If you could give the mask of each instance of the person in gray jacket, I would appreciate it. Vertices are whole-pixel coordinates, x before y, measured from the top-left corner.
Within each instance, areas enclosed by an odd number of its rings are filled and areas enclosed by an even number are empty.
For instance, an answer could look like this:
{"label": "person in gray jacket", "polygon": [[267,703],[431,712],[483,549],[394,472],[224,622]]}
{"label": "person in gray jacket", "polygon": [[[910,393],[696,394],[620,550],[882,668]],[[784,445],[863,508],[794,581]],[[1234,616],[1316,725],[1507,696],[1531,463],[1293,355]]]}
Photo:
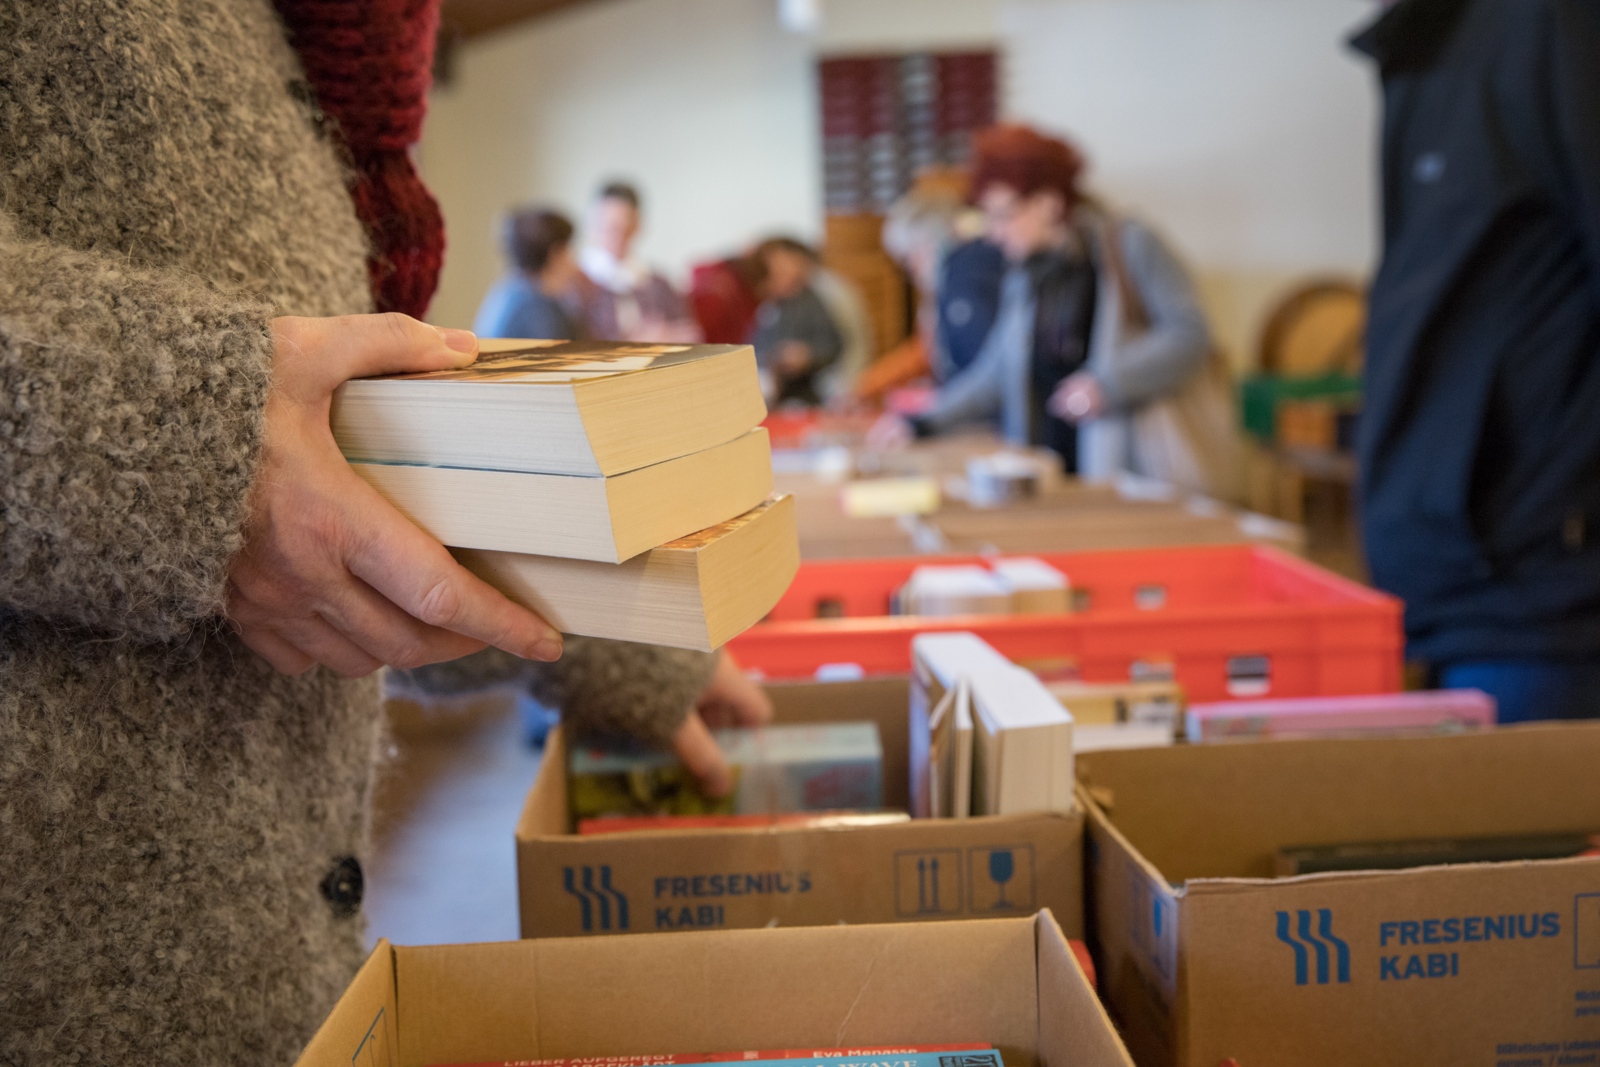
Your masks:
{"label": "person in gray jacket", "polygon": [[[561,635],[471,576],[359,479],[340,455],[327,423],[332,390],[352,376],[464,366],[477,352],[473,335],[374,310],[375,282],[408,277],[431,290],[433,278],[404,255],[368,262],[389,232],[366,231],[348,183],[410,192],[405,133],[415,140],[428,66],[419,53],[405,122],[390,97],[328,119],[307,60],[368,42],[433,41],[429,6],[274,4],[273,0],[67,0],[0,7],[0,1064],[271,1065],[291,1064],[364,958],[361,893],[374,765],[381,738],[375,669],[456,658],[490,645],[532,662],[562,655]],[[726,667],[700,698],[718,664],[705,655],[574,640],[558,664],[541,663],[578,722],[670,739],[710,740],[691,706],[728,704]],[[377,128],[372,151],[355,151],[364,118]],[[735,677],[731,701],[744,707],[750,693]],[[417,17],[421,28],[380,23]]]}
{"label": "person in gray jacket", "polygon": [[1061,454],[1068,470],[1098,481],[1125,471],[1168,478],[1173,471],[1150,455],[1135,423],[1150,406],[1185,389],[1205,368],[1213,343],[1191,279],[1176,257],[1154,232],[1137,221],[1116,218],[1079,191],[1083,159],[1072,146],[1023,126],[998,126],[978,136],[971,189],[985,217],[989,239],[1004,249],[1007,265],[996,315],[975,360],[941,387],[931,408],[909,420],[887,415],[873,430],[872,443],[886,445],[997,417],[1004,437],[1018,445],[1046,445]]}

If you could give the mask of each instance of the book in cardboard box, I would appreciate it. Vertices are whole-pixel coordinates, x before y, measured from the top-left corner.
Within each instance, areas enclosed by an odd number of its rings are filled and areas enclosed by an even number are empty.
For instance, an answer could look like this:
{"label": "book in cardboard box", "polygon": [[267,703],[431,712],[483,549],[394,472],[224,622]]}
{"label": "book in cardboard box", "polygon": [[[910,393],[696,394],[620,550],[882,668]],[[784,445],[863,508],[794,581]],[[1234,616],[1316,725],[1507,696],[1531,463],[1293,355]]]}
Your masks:
{"label": "book in cardboard box", "polygon": [[[920,790],[927,793],[927,810],[957,813],[964,800],[969,814],[986,815],[1041,811],[1070,811],[1073,806],[1073,717],[1034,674],[1012,663],[972,633],[921,634],[913,638],[914,688],[911,713],[915,761],[925,750],[933,778]],[[933,709],[926,706],[951,694],[950,739],[936,738]],[[956,796],[963,763],[970,759],[970,798]],[[963,750],[968,744],[962,734],[964,701],[970,703],[970,758]],[[949,800],[934,801],[932,781],[950,781]]]}
{"label": "book in cardboard box", "polygon": [[883,807],[882,751],[875,723],[857,722],[725,729],[713,732],[734,774],[735,786],[725,798],[708,798],[698,791],[690,774],[671,753],[633,747],[581,745],[571,749],[568,771],[569,805],[575,821],[610,816],[786,813],[877,809]]}
{"label": "book in cardboard box", "polygon": [[1196,704],[1186,713],[1186,736],[1192,742],[1349,735],[1368,733],[1423,732],[1449,733],[1494,726],[1498,710],[1492,697],[1476,688],[1359,695],[1223,702]]}
{"label": "book in cardboard box", "polygon": [[[564,730],[554,730],[515,831],[521,920],[524,936],[605,936],[694,929],[937,921],[1030,914],[1045,906],[1060,916],[1071,937],[1080,928],[1082,909],[1082,811],[1043,811],[992,817],[883,819],[824,815],[818,826],[772,819],[753,825],[657,828],[635,823],[630,833],[572,834]],[[767,685],[779,725],[863,721],[876,723],[882,748],[885,809],[909,809],[908,678],[887,677],[850,681]]]}
{"label": "book in cardboard box", "polygon": [[793,1049],[714,1053],[664,1054],[655,1055],[503,1060],[474,1063],[438,1064],[433,1067],[682,1067],[687,1064],[702,1067],[877,1067],[1005,1067],[997,1050],[966,1044],[951,1045],[861,1048]]}

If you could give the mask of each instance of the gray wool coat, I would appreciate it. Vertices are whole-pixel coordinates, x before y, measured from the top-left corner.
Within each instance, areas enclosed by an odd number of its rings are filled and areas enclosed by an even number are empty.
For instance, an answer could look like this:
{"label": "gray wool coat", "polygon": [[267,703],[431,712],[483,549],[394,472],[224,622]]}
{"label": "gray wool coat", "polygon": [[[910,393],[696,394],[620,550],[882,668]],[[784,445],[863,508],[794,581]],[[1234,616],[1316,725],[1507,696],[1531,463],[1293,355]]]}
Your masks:
{"label": "gray wool coat", "polygon": [[[284,1064],[292,1061],[363,958],[361,919],[352,896],[320,888],[330,872],[364,853],[379,720],[374,681],[349,682],[319,669],[295,679],[274,674],[219,624],[228,561],[238,551],[257,460],[270,364],[269,318],[275,314],[330,315],[370,310],[364,242],[333,146],[321,138],[303,99],[303,77],[269,0],[0,2],[0,1064]],[[567,661],[545,679],[586,725],[663,736],[674,728],[710,670],[708,657],[573,640]]]}

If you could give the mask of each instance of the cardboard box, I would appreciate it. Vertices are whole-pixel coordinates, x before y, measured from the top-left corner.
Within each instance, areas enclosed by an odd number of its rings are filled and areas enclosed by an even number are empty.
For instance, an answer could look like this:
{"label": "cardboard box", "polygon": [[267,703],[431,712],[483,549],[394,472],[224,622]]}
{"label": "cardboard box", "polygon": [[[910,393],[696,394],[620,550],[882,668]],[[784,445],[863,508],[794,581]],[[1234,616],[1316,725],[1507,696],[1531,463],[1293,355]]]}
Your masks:
{"label": "cardboard box", "polygon": [[[627,832],[583,837],[573,834],[567,803],[564,741],[555,730],[516,831],[521,931],[528,938],[715,928],[748,928],[959,919],[1028,914],[1049,907],[1070,937],[1082,937],[1082,813],[1041,813],[953,820],[921,819],[880,826],[820,828],[788,827]],[[851,682],[786,684],[769,687],[780,722],[876,721],[880,729],[886,806],[908,809],[908,681],[902,677]]]}
{"label": "cardboard box", "polygon": [[1131,1063],[1048,911],[1034,917],[982,922],[708,933],[686,937],[535,941],[419,947],[378,946],[298,1060],[298,1067],[409,1067],[530,1058],[589,1057],[772,1048],[894,1046],[975,1042],[997,1046],[1009,1067],[1131,1067]]}
{"label": "cardboard box", "polygon": [[1083,755],[1078,764],[1091,835],[1091,903],[1102,985],[1140,1067],[1214,1067],[1230,1056],[1246,1067],[1341,1067],[1396,1064],[1411,1067],[1499,1067],[1600,1062],[1600,858],[1464,865],[1271,879],[1276,849],[1297,845],[1600,829],[1600,724],[1520,727],[1450,736],[1272,741]]}

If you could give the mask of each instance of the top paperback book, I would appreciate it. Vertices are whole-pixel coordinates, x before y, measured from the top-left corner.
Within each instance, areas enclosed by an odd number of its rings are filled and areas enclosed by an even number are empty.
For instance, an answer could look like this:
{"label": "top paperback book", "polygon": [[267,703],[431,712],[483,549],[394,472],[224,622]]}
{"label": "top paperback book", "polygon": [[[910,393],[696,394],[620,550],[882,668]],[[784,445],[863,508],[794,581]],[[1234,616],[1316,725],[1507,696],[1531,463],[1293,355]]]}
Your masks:
{"label": "top paperback book", "polygon": [[728,443],[756,427],[766,415],[754,354],[749,346],[602,343],[531,340],[483,340],[477,362],[461,369],[360,379],[345,383],[335,394],[332,416],[333,434],[347,458],[358,461],[596,477],[623,473]]}

